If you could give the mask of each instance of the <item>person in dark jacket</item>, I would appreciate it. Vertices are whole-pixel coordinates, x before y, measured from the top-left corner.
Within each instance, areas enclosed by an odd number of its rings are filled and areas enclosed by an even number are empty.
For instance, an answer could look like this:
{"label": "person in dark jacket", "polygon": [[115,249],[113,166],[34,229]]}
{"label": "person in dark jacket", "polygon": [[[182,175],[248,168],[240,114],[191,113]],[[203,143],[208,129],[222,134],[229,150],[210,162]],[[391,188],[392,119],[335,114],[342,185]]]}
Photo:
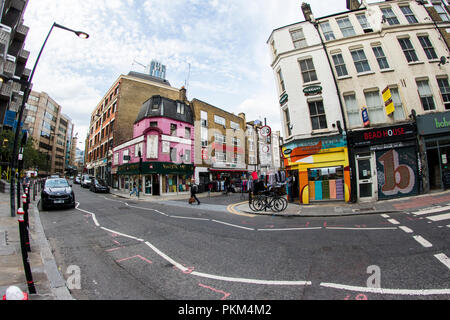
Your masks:
{"label": "person in dark jacket", "polygon": [[196,185],[193,183],[191,183],[190,193],[191,197],[192,198],[197,201],[198,205],[200,205],[200,201],[199,200],[196,196],[197,190],[197,185]]}

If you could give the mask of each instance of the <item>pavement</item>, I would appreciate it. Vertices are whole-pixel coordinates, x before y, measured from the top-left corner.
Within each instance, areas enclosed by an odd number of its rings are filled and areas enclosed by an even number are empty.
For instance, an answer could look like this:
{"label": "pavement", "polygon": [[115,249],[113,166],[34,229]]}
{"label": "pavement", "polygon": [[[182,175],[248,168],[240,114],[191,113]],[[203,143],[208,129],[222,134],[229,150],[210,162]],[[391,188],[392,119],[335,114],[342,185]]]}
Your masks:
{"label": "pavement", "polygon": [[[413,210],[445,203],[450,203],[450,190],[411,197],[377,202],[348,204],[341,202],[306,205],[299,205],[295,203],[289,203],[287,209],[281,213],[275,213],[270,211],[257,213],[252,211],[248,205],[248,195],[242,194],[202,193],[197,195],[201,203],[198,207],[205,210],[225,212],[241,215],[256,215],[261,214],[265,215],[289,217],[316,217],[345,216],[394,212],[401,212],[405,210]],[[33,279],[37,293],[28,296],[30,300],[73,300],[65,281],[58,268],[42,226],[38,208],[39,194],[37,194],[35,200],[31,202],[29,211],[30,237],[31,252],[28,253]],[[17,216],[12,217],[10,210],[10,193],[9,184],[6,183],[5,192],[0,192],[0,300],[9,286],[18,286],[23,292],[28,292],[22,257]],[[186,207],[190,194],[154,197],[144,196],[130,196],[128,192],[124,192],[112,189],[111,194],[121,198],[142,201],[151,201],[168,204],[175,206]]]}

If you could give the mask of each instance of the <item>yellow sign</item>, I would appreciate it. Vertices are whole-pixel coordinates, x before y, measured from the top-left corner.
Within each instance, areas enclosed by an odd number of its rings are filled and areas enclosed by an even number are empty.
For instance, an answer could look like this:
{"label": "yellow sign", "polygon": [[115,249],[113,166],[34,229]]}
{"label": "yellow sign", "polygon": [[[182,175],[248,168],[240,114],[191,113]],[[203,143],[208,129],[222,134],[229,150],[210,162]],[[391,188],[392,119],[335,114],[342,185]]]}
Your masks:
{"label": "yellow sign", "polygon": [[389,87],[386,87],[382,92],[383,100],[385,104],[385,110],[387,115],[388,115],[392,114],[395,110],[395,107],[393,102],[391,93]]}

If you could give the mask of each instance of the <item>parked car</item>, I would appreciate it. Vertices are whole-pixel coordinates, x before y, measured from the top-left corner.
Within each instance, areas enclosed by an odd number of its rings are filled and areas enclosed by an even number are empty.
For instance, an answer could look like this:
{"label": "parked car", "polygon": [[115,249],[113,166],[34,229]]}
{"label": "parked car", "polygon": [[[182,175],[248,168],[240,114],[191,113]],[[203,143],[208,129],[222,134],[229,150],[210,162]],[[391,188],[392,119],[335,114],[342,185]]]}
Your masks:
{"label": "parked car", "polygon": [[89,188],[90,186],[91,182],[94,178],[93,176],[85,175],[83,175],[81,179],[81,187],[85,188]]}
{"label": "parked car", "polygon": [[104,180],[95,178],[91,181],[90,190],[90,191],[97,192],[102,192],[109,193],[109,188],[105,181]]}
{"label": "parked car", "polygon": [[43,189],[41,191],[41,201],[42,209],[46,210],[50,207],[64,207],[75,208],[75,196],[71,186],[66,179],[60,178],[50,178],[45,181]]}
{"label": "parked car", "polygon": [[81,175],[77,175],[74,179],[73,182],[75,184],[81,184]]}

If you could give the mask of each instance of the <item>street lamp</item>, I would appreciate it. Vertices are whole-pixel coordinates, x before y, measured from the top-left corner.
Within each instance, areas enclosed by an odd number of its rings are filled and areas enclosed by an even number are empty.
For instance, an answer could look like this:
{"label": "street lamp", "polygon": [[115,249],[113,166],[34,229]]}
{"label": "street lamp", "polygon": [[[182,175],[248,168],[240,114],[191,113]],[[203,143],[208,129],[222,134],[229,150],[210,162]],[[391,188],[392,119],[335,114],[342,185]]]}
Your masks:
{"label": "street lamp", "polygon": [[[10,164],[11,170],[10,184],[11,192],[10,190],[11,216],[14,217],[15,215],[15,200],[14,202],[15,194],[15,172],[17,165],[17,155],[18,143],[21,130],[21,123],[26,103],[28,99],[30,91],[30,88],[34,74],[44,48],[51,33],[54,27],[58,28],[75,33],[79,38],[86,39],[90,36],[86,33],[81,31],[77,31],[66,27],[61,25],[54,22],[47,35],[38,55],[33,68],[26,84],[23,97],[22,103],[19,110],[18,119],[12,153]],[[20,189],[17,191],[20,192]]]}

